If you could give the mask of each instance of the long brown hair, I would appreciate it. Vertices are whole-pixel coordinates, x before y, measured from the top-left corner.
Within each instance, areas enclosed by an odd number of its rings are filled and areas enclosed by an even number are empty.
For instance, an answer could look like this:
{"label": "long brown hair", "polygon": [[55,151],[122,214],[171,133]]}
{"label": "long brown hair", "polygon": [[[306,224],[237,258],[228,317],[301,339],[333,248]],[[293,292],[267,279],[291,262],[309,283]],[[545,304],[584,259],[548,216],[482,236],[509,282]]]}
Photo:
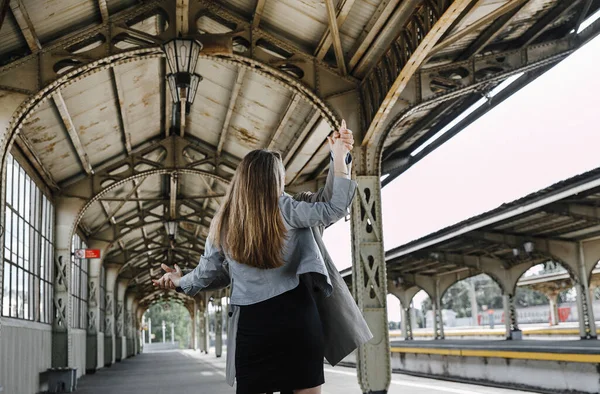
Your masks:
{"label": "long brown hair", "polygon": [[234,175],[224,201],[215,217],[210,230],[209,237],[213,244],[218,246],[232,257],[235,261],[254,267],[268,269],[279,267],[283,265],[282,255],[286,231],[278,204],[279,198],[283,190],[284,178],[284,170],[280,154],[269,150],[254,150],[247,154],[241,162]]}

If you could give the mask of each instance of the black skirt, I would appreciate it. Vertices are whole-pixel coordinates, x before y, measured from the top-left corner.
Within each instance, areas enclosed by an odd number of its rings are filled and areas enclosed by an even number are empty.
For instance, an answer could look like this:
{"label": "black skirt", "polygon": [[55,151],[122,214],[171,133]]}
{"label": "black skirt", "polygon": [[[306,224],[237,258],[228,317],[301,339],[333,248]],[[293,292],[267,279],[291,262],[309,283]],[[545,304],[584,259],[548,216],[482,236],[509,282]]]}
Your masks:
{"label": "black skirt", "polygon": [[241,306],[237,330],[235,360],[237,387],[236,394],[254,394],[274,392],[290,393],[294,390],[316,387],[324,383],[323,361],[324,357],[324,335],[316,304],[307,287],[301,282],[298,287],[275,297],[256,304]]}

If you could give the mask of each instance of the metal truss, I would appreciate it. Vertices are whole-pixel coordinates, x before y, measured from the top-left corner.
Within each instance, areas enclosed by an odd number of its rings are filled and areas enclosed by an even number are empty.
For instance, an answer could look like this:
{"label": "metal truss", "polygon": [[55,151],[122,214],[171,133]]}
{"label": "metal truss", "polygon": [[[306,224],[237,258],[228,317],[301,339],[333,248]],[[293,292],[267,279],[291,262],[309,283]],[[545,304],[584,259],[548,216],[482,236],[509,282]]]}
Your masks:
{"label": "metal truss", "polygon": [[[359,83],[355,78],[345,75],[319,58],[304,50],[294,43],[276,36],[262,29],[238,14],[212,1],[189,2],[185,15],[181,15],[175,1],[156,0],[135,6],[112,15],[102,12],[103,22],[77,31],[43,46],[30,47],[31,55],[17,56],[15,60],[0,67],[0,82],[11,85],[9,80],[4,81],[1,76],[9,71],[24,67],[31,69],[37,74],[37,78],[30,78],[31,84],[17,87],[35,92],[55,80],[61,75],[58,71],[68,68],[80,67],[95,61],[135,49],[158,48],[160,44],[184,31],[193,36],[199,18],[208,18],[223,26],[231,32],[223,34],[196,34],[203,44],[203,53],[212,56],[226,56],[234,54],[268,65],[295,79],[312,90],[325,96],[354,87]],[[156,31],[149,32],[136,29],[134,25],[151,18],[157,18]],[[335,78],[339,82],[320,86],[319,80],[325,76],[330,79]],[[179,21],[184,17],[187,22],[183,27]],[[280,56],[285,53],[285,62]]]}
{"label": "metal truss", "polygon": [[[78,215],[77,224],[81,221],[89,207],[96,202],[109,201],[121,201],[117,209],[107,214],[108,218],[95,230],[103,230],[116,215],[125,202],[150,202],[155,207],[161,204],[172,205],[171,197],[160,198],[155,201],[134,196],[145,179],[151,176],[162,175],[185,174],[196,175],[209,180],[214,180],[226,185],[234,172],[238,162],[237,158],[227,155],[217,156],[214,148],[202,142],[176,136],[171,136],[133,154],[125,159],[106,165],[98,172],[90,176],[62,186],[62,196],[84,199],[87,203]],[[201,196],[185,196],[181,204],[188,206],[194,204],[194,198],[198,197],[207,198],[218,198],[221,194],[208,194]],[[121,191],[130,187],[125,196],[111,194]]]}
{"label": "metal truss", "polygon": [[432,47],[469,4],[472,0],[436,0],[423,2],[420,7],[414,7],[399,36],[390,44],[389,48],[378,62],[365,77],[360,86],[360,92],[363,103],[363,122],[362,126],[366,132],[362,145],[372,145],[374,136],[381,133],[389,113],[396,103],[409,81],[421,66],[427,57]]}

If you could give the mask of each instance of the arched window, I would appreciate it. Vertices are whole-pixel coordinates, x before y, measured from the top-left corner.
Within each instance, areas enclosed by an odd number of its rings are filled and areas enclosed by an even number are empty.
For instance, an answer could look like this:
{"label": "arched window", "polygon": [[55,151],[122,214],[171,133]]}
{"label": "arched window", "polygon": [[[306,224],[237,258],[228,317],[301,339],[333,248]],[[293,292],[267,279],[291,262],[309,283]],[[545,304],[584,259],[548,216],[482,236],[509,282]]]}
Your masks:
{"label": "arched window", "polygon": [[51,323],[52,317],[54,238],[54,208],[52,202],[14,157],[9,154],[7,161],[6,186],[5,229],[3,255],[2,316],[46,323]]}
{"label": "arched window", "polygon": [[80,249],[86,249],[87,245],[81,239],[77,234],[74,234],[72,242],[71,251],[73,255],[71,269],[71,285],[70,289],[71,293],[72,310],[71,327],[84,329],[87,328],[87,314],[88,284],[88,270],[89,260],[85,259],[77,259],[74,255],[75,250]]}

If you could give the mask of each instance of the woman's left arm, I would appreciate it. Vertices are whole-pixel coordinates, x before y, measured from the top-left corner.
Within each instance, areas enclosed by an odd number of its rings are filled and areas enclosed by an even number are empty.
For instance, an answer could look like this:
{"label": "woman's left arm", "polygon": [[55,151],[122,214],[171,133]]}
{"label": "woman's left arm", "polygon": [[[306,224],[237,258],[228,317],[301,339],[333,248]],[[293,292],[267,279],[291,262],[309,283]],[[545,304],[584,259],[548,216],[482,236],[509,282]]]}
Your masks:
{"label": "woman's left arm", "polygon": [[229,273],[224,264],[225,258],[219,249],[212,246],[209,240],[207,240],[204,253],[201,257],[198,266],[190,272],[182,276],[181,269],[174,272],[167,272],[159,281],[153,281],[156,286],[162,288],[169,288],[168,281],[172,282],[174,287],[188,295],[193,296],[203,290],[213,290],[225,287],[230,283]]}
{"label": "woman's left arm", "polygon": [[230,282],[229,272],[225,269],[224,264],[225,258],[219,249],[212,246],[208,239],[205,245],[205,251],[197,267],[192,271],[182,277],[178,285],[185,294],[192,296],[203,290],[214,289],[227,286]]}

